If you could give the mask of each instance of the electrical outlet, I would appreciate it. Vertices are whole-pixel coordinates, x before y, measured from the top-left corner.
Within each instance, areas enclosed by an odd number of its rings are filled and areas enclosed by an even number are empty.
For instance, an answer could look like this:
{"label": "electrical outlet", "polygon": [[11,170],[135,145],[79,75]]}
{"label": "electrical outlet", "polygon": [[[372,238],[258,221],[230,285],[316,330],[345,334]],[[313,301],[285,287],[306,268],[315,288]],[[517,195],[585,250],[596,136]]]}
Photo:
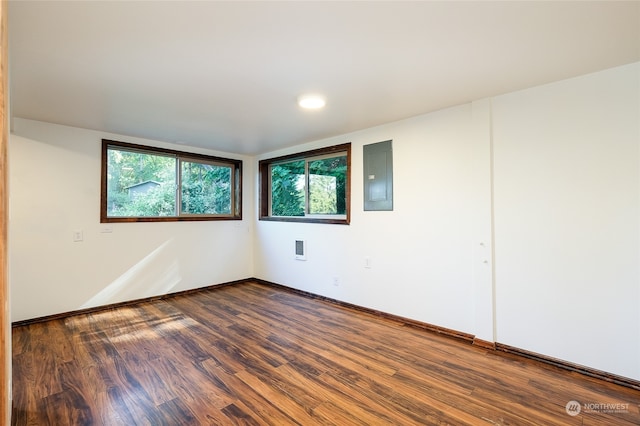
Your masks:
{"label": "electrical outlet", "polygon": [[83,240],[83,231],[81,230],[74,230],[73,233],[73,241],[76,242],[82,242]]}
{"label": "electrical outlet", "polygon": [[333,277],[333,285],[335,286],[339,286],[339,278],[337,277]]}

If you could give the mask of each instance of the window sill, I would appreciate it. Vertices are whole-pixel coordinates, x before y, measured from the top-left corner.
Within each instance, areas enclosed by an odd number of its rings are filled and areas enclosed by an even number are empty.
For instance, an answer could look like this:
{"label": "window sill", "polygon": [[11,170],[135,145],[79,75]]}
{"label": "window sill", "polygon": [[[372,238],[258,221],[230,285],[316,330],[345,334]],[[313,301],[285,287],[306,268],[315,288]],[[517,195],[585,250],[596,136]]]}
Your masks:
{"label": "window sill", "polygon": [[348,218],[341,219],[335,218],[326,219],[314,217],[315,218],[303,217],[281,217],[266,216],[258,218],[261,221],[288,222],[311,223],[327,224],[348,225],[351,223]]}
{"label": "window sill", "polygon": [[237,220],[242,220],[242,216],[169,216],[165,217],[110,217],[101,219],[100,223],[123,223],[146,222],[172,222],[195,221],[214,221]]}

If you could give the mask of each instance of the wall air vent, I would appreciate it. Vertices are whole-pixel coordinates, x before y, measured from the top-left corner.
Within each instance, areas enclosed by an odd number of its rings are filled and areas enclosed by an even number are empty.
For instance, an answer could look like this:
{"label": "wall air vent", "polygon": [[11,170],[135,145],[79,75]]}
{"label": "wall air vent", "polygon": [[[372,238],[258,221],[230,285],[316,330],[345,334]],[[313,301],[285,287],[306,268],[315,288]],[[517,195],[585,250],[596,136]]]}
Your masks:
{"label": "wall air vent", "polygon": [[295,242],[295,259],[298,260],[306,260],[306,241],[301,239],[296,239]]}

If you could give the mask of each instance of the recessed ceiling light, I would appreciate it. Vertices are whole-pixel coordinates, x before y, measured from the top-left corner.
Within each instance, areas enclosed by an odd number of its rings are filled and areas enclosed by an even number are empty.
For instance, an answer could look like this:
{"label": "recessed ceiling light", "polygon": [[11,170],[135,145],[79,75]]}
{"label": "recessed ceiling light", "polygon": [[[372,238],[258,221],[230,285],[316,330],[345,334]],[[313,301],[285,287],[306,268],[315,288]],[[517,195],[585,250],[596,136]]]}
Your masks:
{"label": "recessed ceiling light", "polygon": [[326,103],[325,98],[319,95],[303,95],[298,98],[298,103],[300,107],[307,109],[318,109],[324,107]]}

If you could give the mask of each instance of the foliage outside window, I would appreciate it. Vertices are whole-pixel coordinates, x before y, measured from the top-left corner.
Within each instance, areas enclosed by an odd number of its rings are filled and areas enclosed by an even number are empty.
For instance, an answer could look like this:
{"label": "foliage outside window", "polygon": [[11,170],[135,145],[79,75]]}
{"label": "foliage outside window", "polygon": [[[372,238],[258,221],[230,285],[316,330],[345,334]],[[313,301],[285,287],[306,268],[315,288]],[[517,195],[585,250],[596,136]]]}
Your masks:
{"label": "foliage outside window", "polygon": [[101,222],[156,221],[241,219],[241,161],[176,151],[152,148],[107,140],[103,140]]}
{"label": "foliage outside window", "polygon": [[261,161],[259,165],[260,177],[260,220],[268,220],[295,221],[349,224],[350,186],[350,143],[336,146]]}

